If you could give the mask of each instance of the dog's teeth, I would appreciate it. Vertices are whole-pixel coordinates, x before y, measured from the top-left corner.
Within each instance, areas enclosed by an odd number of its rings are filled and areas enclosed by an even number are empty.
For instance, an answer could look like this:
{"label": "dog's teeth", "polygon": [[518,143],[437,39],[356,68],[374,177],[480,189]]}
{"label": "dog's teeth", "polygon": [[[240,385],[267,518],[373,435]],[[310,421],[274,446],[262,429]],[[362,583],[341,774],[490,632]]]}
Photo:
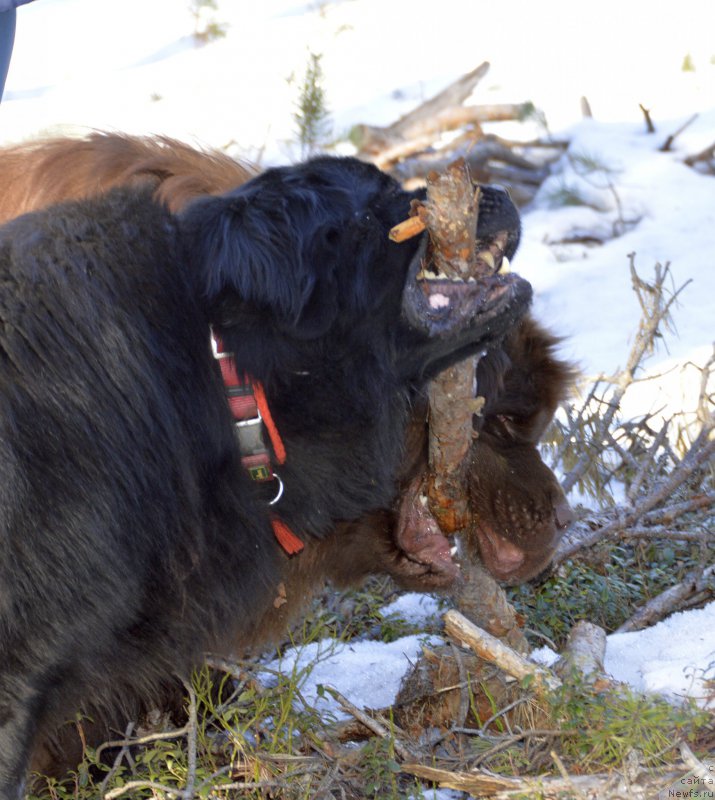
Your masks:
{"label": "dog's teeth", "polygon": [[422,506],[422,507],[426,508],[428,504],[428,497],[423,494],[419,496],[419,501]]}
{"label": "dog's teeth", "polygon": [[471,284],[476,284],[476,278],[472,276],[471,275],[468,279],[468,283]]}
{"label": "dog's teeth", "polygon": [[451,547],[449,552],[452,557],[456,556],[458,553],[458,547],[459,546],[455,545]]}
{"label": "dog's teeth", "polygon": [[430,274],[423,271],[416,276],[418,280],[425,280],[429,282],[442,282],[463,283],[464,279],[457,276],[453,276],[451,277],[442,272],[435,274]]}
{"label": "dog's teeth", "polygon": [[495,261],[494,257],[490,251],[486,250],[478,255],[489,267],[493,272],[495,269]]}
{"label": "dog's teeth", "polygon": [[510,272],[510,263],[508,258],[504,255],[501,266],[499,270],[499,274],[506,274]]}

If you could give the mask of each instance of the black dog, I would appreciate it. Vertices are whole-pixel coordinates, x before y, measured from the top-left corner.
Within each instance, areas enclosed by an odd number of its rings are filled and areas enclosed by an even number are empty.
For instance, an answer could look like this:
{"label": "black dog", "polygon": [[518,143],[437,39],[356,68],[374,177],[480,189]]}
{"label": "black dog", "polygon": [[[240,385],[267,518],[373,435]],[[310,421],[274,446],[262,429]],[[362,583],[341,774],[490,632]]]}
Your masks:
{"label": "black dog", "polygon": [[[230,630],[250,632],[276,592],[280,552],[272,527],[291,545],[293,537],[321,537],[337,522],[391,504],[412,394],[442,367],[501,338],[528,306],[531,287],[516,276],[496,276],[450,289],[449,304],[429,302],[441,284],[415,277],[424,267],[424,240],[390,243],[387,230],[406,217],[413,196],[375,168],[352,159],[319,159],[302,166],[272,170],[224,196],[199,200],[176,218],[140,190],[117,190],[101,199],[71,203],[17,219],[0,230],[0,799],[19,797],[30,751],[78,708],[90,712],[151,694],[168,674],[186,674],[213,642]],[[254,482],[243,467],[221,375],[208,340],[211,325],[238,368],[261,383],[282,442],[274,438],[273,465],[277,461],[284,494],[273,507],[276,481]]]}

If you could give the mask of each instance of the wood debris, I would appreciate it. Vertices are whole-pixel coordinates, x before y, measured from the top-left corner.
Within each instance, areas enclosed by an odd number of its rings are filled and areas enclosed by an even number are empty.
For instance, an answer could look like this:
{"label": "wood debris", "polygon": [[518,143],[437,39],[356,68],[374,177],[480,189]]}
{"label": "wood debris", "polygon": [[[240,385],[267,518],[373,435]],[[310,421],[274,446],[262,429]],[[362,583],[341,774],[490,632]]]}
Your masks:
{"label": "wood debris", "polygon": [[561,155],[568,144],[548,138],[519,142],[485,131],[483,126],[501,122],[513,122],[527,119],[536,112],[530,102],[507,104],[473,104],[469,102],[471,95],[489,71],[489,62],[484,62],[475,69],[459,78],[443,90],[387,126],[358,125],[351,131],[351,139],[358,149],[358,156],[372,162],[411,188],[425,184],[430,173],[443,173],[451,163],[460,158],[467,164],[474,180],[483,183],[499,183],[508,189],[515,202],[521,206],[532,199],[541,183],[549,175],[549,165]]}

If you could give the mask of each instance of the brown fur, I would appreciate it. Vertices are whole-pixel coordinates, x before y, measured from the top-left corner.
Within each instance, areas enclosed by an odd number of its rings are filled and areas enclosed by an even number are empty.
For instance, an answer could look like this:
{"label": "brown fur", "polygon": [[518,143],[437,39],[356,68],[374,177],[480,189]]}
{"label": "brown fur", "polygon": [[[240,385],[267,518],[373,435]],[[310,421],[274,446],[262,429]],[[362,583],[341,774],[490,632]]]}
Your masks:
{"label": "brown fur", "polygon": [[572,519],[572,513],[556,477],[543,462],[536,446],[549,425],[558,406],[566,397],[575,377],[575,369],[555,356],[559,340],[527,316],[502,346],[503,353],[508,362],[496,374],[486,363],[479,382],[479,391],[487,400],[477,427],[478,436],[470,451],[470,497],[473,516],[469,538],[478,548],[485,564],[495,577],[510,583],[518,583],[543,571],[548,565],[564,530]]}
{"label": "brown fur", "polygon": [[200,150],[168,137],[143,138],[96,132],[84,139],[62,138],[42,139],[0,149],[0,182],[3,188],[0,198],[0,223],[26,212],[45,207],[61,201],[89,197],[106,191],[114,186],[150,181],[156,184],[158,198],[165,202],[172,211],[178,211],[192,199],[205,194],[218,194],[246,182],[259,172],[250,165],[241,163],[218,151]]}

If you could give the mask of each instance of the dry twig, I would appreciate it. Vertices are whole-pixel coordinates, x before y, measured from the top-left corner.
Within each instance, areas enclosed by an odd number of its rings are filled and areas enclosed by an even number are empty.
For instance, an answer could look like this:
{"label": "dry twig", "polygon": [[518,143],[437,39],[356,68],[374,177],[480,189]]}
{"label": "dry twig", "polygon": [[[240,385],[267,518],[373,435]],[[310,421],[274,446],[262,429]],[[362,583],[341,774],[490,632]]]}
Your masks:
{"label": "dry twig", "polygon": [[385,739],[392,739],[396,753],[401,759],[406,760],[414,759],[414,754],[394,736],[394,732],[391,731],[380,722],[354,705],[337,690],[329,686],[325,686],[325,690],[336,700],[343,709],[376,735]]}
{"label": "dry twig", "polygon": [[508,674],[520,681],[531,678],[531,685],[537,694],[541,694],[552,691],[561,685],[561,681],[549,670],[529,661],[495,637],[477,627],[456,610],[450,610],[445,615],[445,631],[457,641],[466,643],[479,657],[498,666]]}
{"label": "dry twig", "polygon": [[669,588],[650,600],[617,629],[617,633],[640,630],[649,626],[681,607],[686,600],[707,590],[715,574],[715,565],[711,565],[707,568],[699,567],[689,573],[683,581]]}
{"label": "dry twig", "polygon": [[682,125],[673,133],[669,135],[663,144],[660,148],[660,152],[669,152],[676,138],[692,124],[696,121],[700,114],[695,113]]}
{"label": "dry twig", "polygon": [[[689,281],[666,297],[665,283],[670,274],[669,263],[664,266],[656,263],[654,283],[650,284],[642,280],[635,270],[635,254],[631,253],[629,257],[632,282],[640,303],[642,312],[639,328],[629,355],[626,366],[617,376],[599,379],[614,385],[614,389],[606,404],[605,410],[595,422],[595,428],[592,438],[594,445],[602,452],[606,445],[616,414],[620,408],[620,404],[627,390],[636,379],[636,374],[646,355],[652,351],[656,337],[660,336],[662,327],[668,325],[671,308]],[[562,486],[567,494],[586,473],[599,453],[594,453],[593,448],[587,448],[574,466],[563,479]],[[570,429],[565,437],[564,448],[578,432]],[[587,399],[595,397],[596,385]]]}

